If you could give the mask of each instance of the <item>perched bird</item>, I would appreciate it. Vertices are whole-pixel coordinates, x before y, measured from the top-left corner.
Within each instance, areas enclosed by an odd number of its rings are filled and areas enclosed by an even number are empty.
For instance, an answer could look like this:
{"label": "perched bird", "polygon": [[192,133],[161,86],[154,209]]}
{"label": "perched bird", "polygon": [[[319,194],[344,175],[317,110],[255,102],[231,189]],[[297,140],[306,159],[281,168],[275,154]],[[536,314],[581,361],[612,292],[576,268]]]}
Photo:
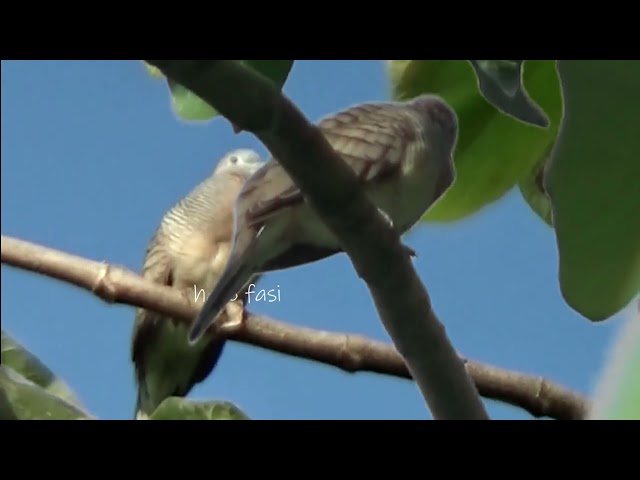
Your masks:
{"label": "perched bird", "polygon": [[[372,202],[400,234],[409,230],[453,182],[455,175],[452,159],[458,132],[458,122],[455,112],[444,100],[432,95],[423,95],[406,102],[376,102],[360,104],[335,113],[318,122],[318,127],[334,149],[353,170]],[[234,243],[225,271],[191,327],[188,341],[195,342],[210,325],[238,288],[256,273],[283,269],[317,261],[343,251],[339,241],[307,203],[291,178],[274,157],[246,182],[236,202],[235,211]]]}
{"label": "perched bird", "polygon": [[[148,280],[178,289],[194,301],[204,302],[204,294],[211,291],[222,274],[231,251],[233,228],[233,204],[245,181],[264,164],[257,153],[251,150],[243,149],[230,152],[221,159],[211,175],[167,212],[148,246],[141,275]],[[193,348],[187,340],[188,325],[143,309],[137,309],[133,334],[131,354],[135,369],[137,388],[136,419],[145,419],[169,396],[186,396],[194,385],[204,380],[212,371],[222,352],[225,341],[213,335],[207,336]],[[240,285],[236,292],[242,298],[247,286]],[[257,281],[247,277],[248,283]]]}
{"label": "perched bird", "polygon": [[[371,200],[400,234],[405,233],[451,185],[455,176],[452,157],[458,130],[456,114],[448,104],[437,96],[423,95],[406,102],[381,102],[360,104],[335,113],[318,122],[319,128],[333,148],[353,170]],[[195,342],[241,285],[255,273],[283,269],[316,261],[343,251],[339,241],[306,202],[297,186],[274,157],[267,164],[247,181],[238,197],[235,207],[234,243],[225,271],[191,327],[188,340]]]}

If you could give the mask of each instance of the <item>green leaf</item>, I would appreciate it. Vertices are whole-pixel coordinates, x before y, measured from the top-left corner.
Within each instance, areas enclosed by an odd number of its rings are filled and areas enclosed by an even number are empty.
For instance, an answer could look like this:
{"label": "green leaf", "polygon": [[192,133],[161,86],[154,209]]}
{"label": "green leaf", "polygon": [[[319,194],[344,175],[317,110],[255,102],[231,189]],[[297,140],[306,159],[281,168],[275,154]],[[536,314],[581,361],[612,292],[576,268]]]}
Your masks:
{"label": "green leaf", "polygon": [[[214,108],[191,91],[179,84],[171,80],[166,79],[171,93],[172,103],[172,107],[177,115],[184,120],[195,121],[206,121],[211,119],[218,115]],[[240,61],[248,65],[261,74],[272,80],[281,89],[286,81],[293,65],[294,60],[242,60]],[[151,74],[156,77],[164,77],[159,69],[143,62]]]}
{"label": "green leaf", "polygon": [[29,420],[82,420],[93,419],[87,413],[78,408],[59,397],[48,392],[34,383],[26,379],[14,370],[6,365],[0,365],[0,419]]}
{"label": "green leaf", "polygon": [[156,67],[148,63],[143,61],[143,63],[147,70],[150,75],[155,78],[163,78],[164,76],[160,70]]}
{"label": "green leaf", "polygon": [[545,157],[535,166],[533,170],[522,179],[519,184],[519,188],[522,195],[532,210],[544,221],[550,226],[553,227],[552,218],[552,207],[550,199],[544,188],[544,169],[548,161],[548,157]]}
{"label": "green leaf", "polygon": [[17,415],[13,412],[13,407],[10,400],[7,395],[4,388],[0,388],[0,420],[18,420]]}
{"label": "green leaf", "polygon": [[160,404],[150,417],[150,420],[249,420],[249,417],[242,412],[239,408],[228,402],[220,401],[194,401],[178,397],[169,397]]}
{"label": "green leaf", "polygon": [[501,111],[522,121],[545,128],[549,126],[549,120],[543,111],[531,100],[522,84],[522,72],[523,60],[469,60],[478,78],[478,85],[483,97]]}
{"label": "green leaf", "polygon": [[172,100],[172,106],[177,116],[189,121],[205,121],[217,116],[216,110],[198,96],[185,87],[168,78],[167,80]]}
{"label": "green leaf", "polygon": [[524,63],[523,81],[531,95],[546,112],[550,121],[550,128],[544,129],[524,123],[500,112],[481,95],[478,89],[476,76],[470,62],[463,60],[394,60],[387,62],[394,98],[400,100],[408,99],[424,93],[440,94],[455,110],[459,120],[459,135],[454,157],[456,168],[456,178],[453,185],[430,209],[423,219],[429,221],[451,221],[463,218],[474,213],[483,207],[499,199],[533,169],[546,154],[555,139],[562,111],[562,102],[554,60],[535,61],[529,60]]}
{"label": "green leaf", "polygon": [[640,290],[640,95],[638,89],[640,82],[640,61],[558,61],[566,112],[545,178],[545,186],[553,205],[553,218],[559,253],[559,277],[562,294],[568,305],[592,321],[604,320],[621,310]]}
{"label": "green leaf", "polygon": [[15,371],[29,381],[41,387],[51,394],[55,395],[76,406],[82,408],[81,404],[70,388],[50,370],[34,355],[13,339],[2,329],[1,336],[1,363]]}
{"label": "green leaf", "polygon": [[593,408],[589,415],[589,419],[626,420],[640,420],[640,315],[628,319],[619,333],[604,370],[593,400]]}

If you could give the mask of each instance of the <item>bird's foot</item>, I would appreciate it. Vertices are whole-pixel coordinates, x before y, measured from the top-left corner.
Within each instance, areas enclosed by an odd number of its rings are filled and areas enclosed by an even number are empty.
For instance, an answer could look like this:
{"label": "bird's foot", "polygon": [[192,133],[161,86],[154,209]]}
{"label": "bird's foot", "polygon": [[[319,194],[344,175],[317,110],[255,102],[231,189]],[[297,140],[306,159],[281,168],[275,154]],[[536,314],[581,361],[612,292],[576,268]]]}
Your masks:
{"label": "bird's foot", "polygon": [[236,333],[244,327],[244,307],[241,300],[228,302],[218,320],[221,322],[218,328],[226,334]]}

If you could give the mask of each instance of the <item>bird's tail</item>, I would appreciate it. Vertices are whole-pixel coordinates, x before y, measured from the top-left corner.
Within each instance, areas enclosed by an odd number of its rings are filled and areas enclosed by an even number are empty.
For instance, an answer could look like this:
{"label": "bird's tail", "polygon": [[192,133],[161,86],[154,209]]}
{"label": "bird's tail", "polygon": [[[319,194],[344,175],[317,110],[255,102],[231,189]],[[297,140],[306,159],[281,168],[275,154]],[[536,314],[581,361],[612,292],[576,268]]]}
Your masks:
{"label": "bird's tail", "polygon": [[240,295],[242,289],[254,273],[250,264],[246,261],[252,252],[254,244],[254,237],[247,241],[243,248],[237,249],[240,253],[231,258],[228,263],[223,274],[194,321],[189,332],[188,340],[191,345],[195,344],[203,334],[206,329],[213,323],[215,319],[228,302],[232,300],[236,294]]}

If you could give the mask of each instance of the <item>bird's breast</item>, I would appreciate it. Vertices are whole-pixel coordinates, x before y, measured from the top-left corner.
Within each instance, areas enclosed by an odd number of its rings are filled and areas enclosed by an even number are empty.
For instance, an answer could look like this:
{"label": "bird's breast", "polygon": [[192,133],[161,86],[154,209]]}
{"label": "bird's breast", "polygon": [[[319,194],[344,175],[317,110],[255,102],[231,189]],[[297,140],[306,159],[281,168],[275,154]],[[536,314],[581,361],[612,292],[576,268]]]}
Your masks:
{"label": "bird's breast", "polygon": [[173,257],[173,272],[174,286],[178,288],[191,288],[195,285],[199,289],[211,290],[224,270],[230,251],[230,239],[222,240],[206,232],[193,232],[188,235],[183,235],[181,239],[172,245]]}
{"label": "bird's breast", "polygon": [[436,162],[425,161],[428,152],[423,150],[413,155],[409,155],[408,164],[403,165],[396,175],[374,186],[370,191],[370,197],[378,207],[390,216],[396,229],[404,233],[414,225],[428,209],[434,201],[435,190],[439,180],[439,166]]}

